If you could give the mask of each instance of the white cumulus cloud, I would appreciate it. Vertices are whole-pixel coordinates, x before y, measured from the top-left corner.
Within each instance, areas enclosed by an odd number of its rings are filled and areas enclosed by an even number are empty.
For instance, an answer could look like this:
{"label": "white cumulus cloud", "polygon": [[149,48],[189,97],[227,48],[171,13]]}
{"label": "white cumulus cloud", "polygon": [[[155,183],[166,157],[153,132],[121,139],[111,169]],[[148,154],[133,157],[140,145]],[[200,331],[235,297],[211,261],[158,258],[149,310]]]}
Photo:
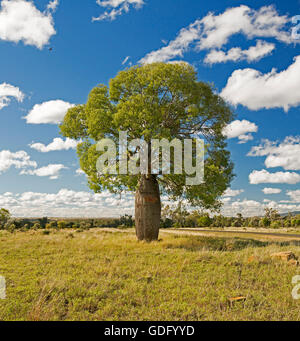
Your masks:
{"label": "white cumulus cloud", "polygon": [[280,143],[267,140],[264,140],[262,144],[258,146],[252,147],[252,148],[248,155],[253,157],[262,156],[266,156],[265,163],[266,167],[269,168],[281,167],[287,170],[300,170],[300,137],[288,136],[290,137],[286,137],[284,141]]}
{"label": "white cumulus cloud", "polygon": [[299,90],[300,86],[300,56],[296,56],[294,61],[286,70],[279,72],[275,69],[268,73],[264,74],[256,70],[251,68],[235,70],[229,78],[227,84],[221,93],[222,97],[229,102],[234,105],[240,104],[252,110],[276,108],[282,108],[286,111],[288,111],[290,107],[297,107],[300,103],[300,94]]}
{"label": "white cumulus cloud", "polygon": [[295,184],[300,182],[300,176],[298,173],[292,172],[279,172],[271,173],[266,170],[262,170],[260,171],[254,170],[249,176],[250,185],[251,184],[255,184],[272,183],[281,184],[279,183],[291,184]]}
{"label": "white cumulus cloud", "polygon": [[32,170],[22,170],[20,174],[23,175],[34,175],[40,177],[48,177],[52,180],[57,179],[60,175],[60,171],[68,168],[61,164],[49,164],[49,165],[39,168]]}
{"label": "white cumulus cloud", "polygon": [[278,194],[282,192],[282,190],[277,188],[265,188],[262,190],[264,194],[268,195],[269,194]]}
{"label": "white cumulus cloud", "polygon": [[30,156],[24,151],[10,152],[12,151],[7,150],[3,150],[1,151],[0,152],[0,174],[5,172],[9,170],[11,167],[15,167],[17,169],[25,169],[38,167],[36,162],[31,160]]}
{"label": "white cumulus cloud", "polygon": [[242,49],[238,47],[232,48],[228,51],[218,50],[213,50],[206,55],[204,62],[211,65],[213,64],[226,62],[231,61],[237,62],[238,61],[246,60],[249,62],[257,61],[270,54],[275,48],[275,44],[262,41],[258,40],[256,45],[251,47],[246,50],[242,50]]}
{"label": "white cumulus cloud", "polygon": [[0,83],[0,110],[6,106],[11,102],[11,98],[15,98],[18,102],[22,102],[24,98],[24,94],[22,92],[19,88],[12,85],[6,83],[2,83],[1,85]]}
{"label": "white cumulus cloud", "polygon": [[227,189],[223,196],[224,197],[235,197],[239,195],[245,191],[243,189],[237,190],[233,190],[229,188],[230,189]]}
{"label": "white cumulus cloud", "polygon": [[1,0],[0,17],[0,39],[6,41],[18,43],[21,41],[26,45],[36,46],[37,48],[42,49],[49,41],[52,36],[56,34],[50,9],[56,8],[56,1],[51,1],[48,5],[47,9],[43,12],[37,9],[33,1],[17,0]]}
{"label": "white cumulus cloud", "polygon": [[293,201],[291,202],[295,202],[300,203],[300,190],[295,190],[291,191],[287,191],[287,193],[286,193],[290,198]]}
{"label": "white cumulus cloud", "polygon": [[251,133],[256,133],[258,130],[258,126],[254,123],[250,122],[246,120],[235,120],[228,125],[224,128],[223,133],[228,139],[237,138],[239,139],[239,143],[245,143],[248,141],[253,139],[253,137]]}
{"label": "white cumulus cloud", "polygon": [[52,142],[51,143],[47,145],[40,143],[35,143],[29,144],[30,148],[34,149],[43,153],[45,153],[53,151],[60,151],[65,150],[76,149],[77,145],[79,142],[69,138],[67,138],[64,140],[61,138],[54,138]]}
{"label": "white cumulus cloud", "polygon": [[36,162],[32,160],[30,156],[24,151],[12,152],[8,150],[2,150],[0,153],[0,174],[1,174],[7,171],[12,167],[20,170],[20,175],[33,175],[41,177],[48,177],[51,179],[56,179],[60,176],[60,171],[67,168],[61,164],[50,164],[44,167],[39,168]]}
{"label": "white cumulus cloud", "polygon": [[74,106],[73,104],[60,100],[51,100],[40,104],[36,104],[25,118],[28,124],[58,124],[62,122],[65,115],[70,108]]}

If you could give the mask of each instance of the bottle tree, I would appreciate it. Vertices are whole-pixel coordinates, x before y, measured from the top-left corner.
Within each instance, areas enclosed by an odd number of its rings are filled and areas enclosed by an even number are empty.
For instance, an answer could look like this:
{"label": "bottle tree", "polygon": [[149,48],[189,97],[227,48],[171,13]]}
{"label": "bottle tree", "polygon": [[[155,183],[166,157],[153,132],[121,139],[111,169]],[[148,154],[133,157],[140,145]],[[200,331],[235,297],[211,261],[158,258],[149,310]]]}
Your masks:
{"label": "bottle tree", "polygon": [[[161,194],[174,201],[182,200],[194,207],[216,210],[221,207],[220,198],[230,184],[233,177],[233,166],[222,130],[233,119],[233,114],[222,98],[207,84],[197,80],[196,70],[187,63],[181,63],[157,63],[135,66],[121,72],[109,82],[109,86],[99,85],[91,91],[86,104],[76,106],[68,110],[60,129],[63,136],[79,140],[77,151],[81,168],[87,175],[90,188],[97,193],[107,190],[113,193],[128,191],[135,192],[135,219],[136,233],[139,240],[153,241],[158,239],[161,214]],[[187,185],[187,175],[184,169],[181,174],[164,174],[152,171],[150,156],[148,172],[136,174],[108,174],[100,173],[97,167],[97,161],[104,151],[97,148],[97,141],[109,138],[118,146],[120,131],[127,132],[128,140],[142,139],[151,150],[151,140],[193,139],[198,138],[204,140],[205,145],[204,168],[204,181],[197,185]],[[128,149],[126,158],[131,159],[135,153],[139,152],[138,147],[136,150]],[[174,153],[171,153],[170,166],[173,170],[175,166]],[[198,158],[193,147],[193,159]],[[117,162],[118,170],[121,160],[120,156]]]}

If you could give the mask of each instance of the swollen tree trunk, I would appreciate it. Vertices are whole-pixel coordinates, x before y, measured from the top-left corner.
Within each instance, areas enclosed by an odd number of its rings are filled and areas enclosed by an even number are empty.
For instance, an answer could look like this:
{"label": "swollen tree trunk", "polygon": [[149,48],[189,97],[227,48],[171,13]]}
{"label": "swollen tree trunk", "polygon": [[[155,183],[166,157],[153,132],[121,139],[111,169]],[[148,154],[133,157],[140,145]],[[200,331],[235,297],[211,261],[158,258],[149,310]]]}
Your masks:
{"label": "swollen tree trunk", "polygon": [[160,223],[161,215],[161,205],[159,187],[156,176],[152,175],[142,175],[139,184],[135,197],[135,217],[136,235],[139,240],[151,241],[158,240]]}

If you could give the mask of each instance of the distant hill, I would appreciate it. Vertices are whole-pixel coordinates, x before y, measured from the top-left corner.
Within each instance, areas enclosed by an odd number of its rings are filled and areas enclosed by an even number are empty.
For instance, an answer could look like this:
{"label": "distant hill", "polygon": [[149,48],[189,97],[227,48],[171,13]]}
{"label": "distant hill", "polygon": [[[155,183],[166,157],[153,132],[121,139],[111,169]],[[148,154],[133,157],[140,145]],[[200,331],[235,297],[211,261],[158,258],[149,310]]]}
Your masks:
{"label": "distant hill", "polygon": [[284,217],[289,215],[290,214],[293,216],[300,215],[300,211],[295,211],[287,213],[283,213],[280,215]]}

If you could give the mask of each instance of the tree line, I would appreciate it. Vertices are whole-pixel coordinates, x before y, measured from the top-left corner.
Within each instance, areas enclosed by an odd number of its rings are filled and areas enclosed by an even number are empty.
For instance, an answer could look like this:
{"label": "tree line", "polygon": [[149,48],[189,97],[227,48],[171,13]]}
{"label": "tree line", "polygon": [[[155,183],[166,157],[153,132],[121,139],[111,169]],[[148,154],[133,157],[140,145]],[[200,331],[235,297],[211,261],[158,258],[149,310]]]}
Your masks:
{"label": "tree line", "polygon": [[12,217],[9,211],[2,208],[0,211],[0,230],[7,230],[13,232],[17,230],[22,231],[44,229],[42,230],[59,229],[76,229],[80,231],[87,230],[93,228],[102,228],[106,227],[113,228],[129,228],[134,226],[134,218],[130,215],[125,215],[119,218],[101,218],[97,219],[85,218],[70,218],[58,219],[45,217],[39,218],[30,219],[22,218],[16,218]]}
{"label": "tree line", "polygon": [[203,227],[216,227],[220,228],[231,227],[276,228],[300,227],[300,215],[293,216],[291,213],[284,216],[280,215],[277,210],[270,208],[266,208],[264,216],[244,217],[239,213],[234,217],[227,217],[220,214],[213,215],[213,216],[198,210],[189,211],[184,205],[180,204],[174,208],[166,205],[162,211],[162,220],[161,225],[165,228],[169,228],[173,227],[177,228],[184,227],[188,228]]}
{"label": "tree line", "polygon": [[[300,227],[300,215],[296,215],[288,214],[284,216],[280,215],[277,210],[270,208],[265,208],[265,216],[243,217],[241,213],[234,217],[227,217],[220,214],[211,216],[198,210],[190,211],[180,203],[177,207],[173,208],[167,205],[162,209],[161,228],[191,228],[212,227],[223,228],[227,227],[280,228]],[[118,218],[100,218],[96,219],[86,218],[73,218],[57,219],[44,217],[35,219],[13,218],[8,210],[2,208],[0,211],[0,230],[7,230],[13,232],[17,230],[26,231],[31,229],[36,230],[43,229],[47,230],[52,229],[76,229],[80,231],[87,230],[93,228],[131,228],[135,226],[134,218],[130,215],[125,215]]]}

